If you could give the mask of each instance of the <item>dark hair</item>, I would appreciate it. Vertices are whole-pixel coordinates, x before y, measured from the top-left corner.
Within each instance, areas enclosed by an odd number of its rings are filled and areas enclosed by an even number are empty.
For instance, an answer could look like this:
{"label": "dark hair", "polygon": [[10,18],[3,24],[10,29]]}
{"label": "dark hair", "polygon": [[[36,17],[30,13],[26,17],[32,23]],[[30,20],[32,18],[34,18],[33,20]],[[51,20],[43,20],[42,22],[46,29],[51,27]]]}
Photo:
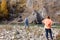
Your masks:
{"label": "dark hair", "polygon": [[51,19],[49,18],[51,17],[47,16],[48,19]]}

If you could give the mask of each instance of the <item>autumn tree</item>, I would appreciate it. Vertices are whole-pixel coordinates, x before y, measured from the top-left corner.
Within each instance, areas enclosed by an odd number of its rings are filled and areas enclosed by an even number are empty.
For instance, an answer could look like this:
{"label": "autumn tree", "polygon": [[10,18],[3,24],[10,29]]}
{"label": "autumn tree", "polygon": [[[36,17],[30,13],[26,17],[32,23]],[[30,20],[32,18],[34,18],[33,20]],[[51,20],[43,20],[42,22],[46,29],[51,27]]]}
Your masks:
{"label": "autumn tree", "polygon": [[0,14],[1,12],[1,1],[0,3]]}
{"label": "autumn tree", "polygon": [[8,15],[7,4],[6,0],[2,0],[1,5],[1,10],[2,14],[1,12],[2,16],[3,17],[7,17]]}

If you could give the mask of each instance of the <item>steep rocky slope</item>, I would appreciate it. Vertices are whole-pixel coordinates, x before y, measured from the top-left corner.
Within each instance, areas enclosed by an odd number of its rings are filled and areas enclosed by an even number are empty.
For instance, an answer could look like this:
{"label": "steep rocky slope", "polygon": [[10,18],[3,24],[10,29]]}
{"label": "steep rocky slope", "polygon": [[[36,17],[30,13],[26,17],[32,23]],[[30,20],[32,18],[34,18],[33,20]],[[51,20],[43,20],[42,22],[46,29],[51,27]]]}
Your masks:
{"label": "steep rocky slope", "polygon": [[34,7],[30,7],[34,9],[32,10],[37,10],[43,17],[47,15],[49,15],[53,21],[58,22],[60,22],[60,0],[32,0],[33,5],[30,5]]}
{"label": "steep rocky slope", "polygon": [[[9,3],[11,7],[15,5],[16,9],[15,9],[17,13],[23,14],[21,15],[23,20],[24,20],[26,16],[30,16],[29,17],[34,14],[31,14],[35,12],[33,11],[36,10],[43,18],[47,15],[49,15],[54,22],[60,22],[60,0],[10,0],[12,1],[9,0],[8,3],[8,5]],[[14,10],[13,14],[15,12]],[[22,12],[22,13],[19,12],[23,11]],[[31,19],[30,17],[29,21]],[[32,21],[34,21],[33,19]],[[2,0],[0,0],[0,1],[1,1]],[[14,3],[13,4],[13,2],[14,2]],[[33,18],[34,20],[34,17]]]}

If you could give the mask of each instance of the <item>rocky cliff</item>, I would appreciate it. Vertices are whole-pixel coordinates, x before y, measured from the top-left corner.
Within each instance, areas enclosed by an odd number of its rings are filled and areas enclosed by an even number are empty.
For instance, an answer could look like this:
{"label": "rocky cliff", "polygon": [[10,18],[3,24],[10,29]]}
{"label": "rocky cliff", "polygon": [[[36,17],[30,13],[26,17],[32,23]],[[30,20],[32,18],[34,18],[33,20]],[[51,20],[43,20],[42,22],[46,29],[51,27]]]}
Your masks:
{"label": "rocky cliff", "polygon": [[[49,15],[53,21],[58,22],[60,22],[60,0],[32,0],[32,5],[31,6],[32,10],[37,10],[42,16],[43,17],[47,15]],[[30,2],[31,4],[31,1]],[[33,6],[33,7],[32,8],[32,6]]]}
{"label": "rocky cliff", "polygon": [[[46,15],[49,15],[54,22],[60,22],[60,0],[9,0],[8,3],[10,6],[9,7],[12,10],[11,8],[13,8],[15,6],[15,11],[13,11],[13,13],[17,13],[20,14],[19,16],[22,16],[23,21],[27,15],[28,16],[31,22],[33,21],[36,20],[36,15],[32,17],[29,16],[34,15],[34,13],[36,14],[36,12],[33,11],[36,10],[40,14],[40,17],[43,17],[44,18]],[[34,18],[32,19],[32,18]],[[33,19],[35,19],[33,20]],[[0,0],[1,1],[1,0]],[[13,3],[14,2],[14,3]],[[37,16],[38,17],[38,16]]]}

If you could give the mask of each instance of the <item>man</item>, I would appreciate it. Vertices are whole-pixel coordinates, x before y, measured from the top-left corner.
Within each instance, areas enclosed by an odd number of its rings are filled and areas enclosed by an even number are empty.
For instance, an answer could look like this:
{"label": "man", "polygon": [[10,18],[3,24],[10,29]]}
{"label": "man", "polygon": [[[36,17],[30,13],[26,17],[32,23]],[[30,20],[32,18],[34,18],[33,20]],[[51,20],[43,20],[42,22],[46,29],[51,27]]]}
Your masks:
{"label": "man", "polygon": [[29,28],[29,24],[28,17],[26,17],[24,22],[25,24],[25,29],[28,28]]}
{"label": "man", "polygon": [[45,27],[46,35],[47,40],[49,40],[48,37],[48,33],[50,33],[51,40],[53,40],[51,28],[51,26],[53,22],[48,15],[42,22],[42,24],[43,22],[45,26],[43,27]]}

